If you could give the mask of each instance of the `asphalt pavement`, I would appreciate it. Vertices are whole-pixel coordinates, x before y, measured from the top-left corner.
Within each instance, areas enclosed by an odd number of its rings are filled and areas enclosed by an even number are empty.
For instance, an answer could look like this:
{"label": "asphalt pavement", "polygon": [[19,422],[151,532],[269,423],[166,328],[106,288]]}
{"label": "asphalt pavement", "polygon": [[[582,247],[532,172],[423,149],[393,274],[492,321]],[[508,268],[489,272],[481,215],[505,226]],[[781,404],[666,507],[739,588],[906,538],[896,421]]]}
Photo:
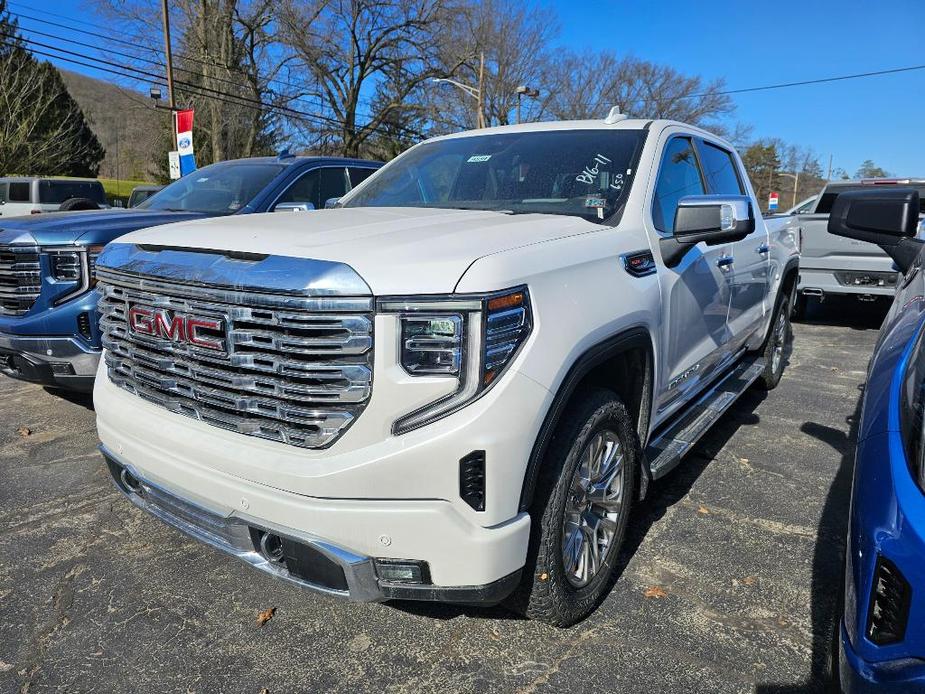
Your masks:
{"label": "asphalt pavement", "polygon": [[[807,692],[819,690],[825,669],[844,541],[857,409],[884,306],[849,303],[827,304],[794,327],[795,341],[784,377],[776,391],[747,393],[671,475],[654,486],[647,500],[635,509],[617,580],[601,609],[579,625],[565,631],[522,620],[500,608],[480,609],[424,604],[353,604],[315,595],[262,574],[197,543],[132,507],[115,492],[98,452],[92,403],[0,377],[0,692],[328,692]],[[258,627],[258,613],[274,607],[273,618]]]}

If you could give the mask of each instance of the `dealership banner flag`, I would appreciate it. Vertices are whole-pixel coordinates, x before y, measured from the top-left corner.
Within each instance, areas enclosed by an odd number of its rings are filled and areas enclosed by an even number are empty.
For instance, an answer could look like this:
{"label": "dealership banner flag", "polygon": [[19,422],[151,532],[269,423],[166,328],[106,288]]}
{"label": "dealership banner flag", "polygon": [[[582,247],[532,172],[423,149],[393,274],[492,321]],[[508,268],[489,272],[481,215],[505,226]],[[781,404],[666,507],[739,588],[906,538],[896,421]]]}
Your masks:
{"label": "dealership banner flag", "polygon": [[186,175],[196,170],[196,165],[193,147],[192,132],[194,111],[191,109],[177,111],[175,115],[177,138],[177,150],[179,154],[180,162],[180,171],[181,175]]}

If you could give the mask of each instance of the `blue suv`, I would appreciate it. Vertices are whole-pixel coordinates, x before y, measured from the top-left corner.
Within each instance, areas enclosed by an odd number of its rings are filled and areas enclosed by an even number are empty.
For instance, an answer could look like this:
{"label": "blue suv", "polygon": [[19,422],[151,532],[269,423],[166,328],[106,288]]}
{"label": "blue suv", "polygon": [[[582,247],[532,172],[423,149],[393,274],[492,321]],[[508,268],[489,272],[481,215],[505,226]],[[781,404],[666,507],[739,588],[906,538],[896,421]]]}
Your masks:
{"label": "blue suv", "polygon": [[828,232],[858,241],[875,243],[890,255],[903,275],[897,285],[896,297],[884,323],[871,362],[860,416],[846,554],[844,600],[838,632],[838,668],[841,687],[847,692],[925,692],[925,444],[923,413],[925,409],[925,279],[923,242],[915,238],[921,209],[918,191],[910,188],[890,191],[877,190],[845,193],[837,198],[830,216]]}
{"label": "blue suv", "polygon": [[0,373],[48,386],[81,391],[90,391],[101,351],[94,272],[95,259],[106,243],[129,232],[162,224],[208,217],[278,211],[305,211],[324,207],[329,200],[343,196],[381,166],[379,162],[327,157],[297,157],[285,153],[276,158],[252,158],[216,163],[177,180],[135,208],[46,214],[0,220]]}

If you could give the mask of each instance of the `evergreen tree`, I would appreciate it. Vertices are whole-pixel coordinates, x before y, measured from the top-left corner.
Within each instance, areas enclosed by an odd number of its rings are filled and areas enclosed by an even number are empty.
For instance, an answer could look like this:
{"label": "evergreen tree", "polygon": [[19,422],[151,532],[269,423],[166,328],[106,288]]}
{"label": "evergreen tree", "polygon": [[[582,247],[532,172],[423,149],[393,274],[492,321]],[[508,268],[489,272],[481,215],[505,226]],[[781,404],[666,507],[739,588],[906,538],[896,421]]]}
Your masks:
{"label": "evergreen tree", "polygon": [[0,0],[0,86],[0,175],[15,173],[30,175],[96,176],[105,151],[91,129],[80,108],[70,95],[57,69],[49,63],[37,61],[28,50],[19,33],[17,21],[10,15],[6,0]]}

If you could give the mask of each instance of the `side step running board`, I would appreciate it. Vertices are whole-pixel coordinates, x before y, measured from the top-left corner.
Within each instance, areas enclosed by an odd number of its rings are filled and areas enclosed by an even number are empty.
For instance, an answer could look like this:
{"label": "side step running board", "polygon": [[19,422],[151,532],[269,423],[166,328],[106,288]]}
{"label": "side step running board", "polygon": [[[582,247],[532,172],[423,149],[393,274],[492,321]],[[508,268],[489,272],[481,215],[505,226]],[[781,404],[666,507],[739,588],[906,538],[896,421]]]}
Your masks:
{"label": "side step running board", "polygon": [[765,360],[759,355],[741,360],[726,376],[711,387],[682,414],[663,431],[657,434],[646,448],[645,455],[649,462],[652,479],[659,479],[672,470],[708,430],[751,385],[761,374],[765,366]]}

